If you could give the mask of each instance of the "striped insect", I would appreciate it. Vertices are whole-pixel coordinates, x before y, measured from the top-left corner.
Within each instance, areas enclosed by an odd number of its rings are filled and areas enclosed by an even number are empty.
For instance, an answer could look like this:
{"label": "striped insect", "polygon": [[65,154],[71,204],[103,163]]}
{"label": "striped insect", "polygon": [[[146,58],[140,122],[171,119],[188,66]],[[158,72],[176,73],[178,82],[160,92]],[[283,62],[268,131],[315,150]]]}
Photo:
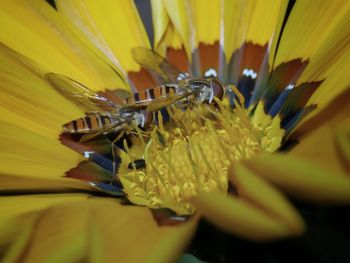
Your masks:
{"label": "striped insect", "polygon": [[155,73],[163,84],[155,88],[147,89],[143,91],[135,93],[124,101],[130,107],[145,107],[149,111],[155,111],[170,104],[180,101],[183,103],[211,103],[214,97],[223,98],[225,89],[221,82],[215,77],[209,76],[205,78],[193,78],[187,73],[182,72],[164,58],[151,49],[140,47],[136,47],[131,50],[132,57],[139,65],[152,73]]}
{"label": "striped insect", "polygon": [[100,134],[107,133],[113,131],[120,131],[128,128],[129,126],[134,125],[145,127],[149,125],[152,121],[152,114],[141,109],[136,109],[132,110],[128,108],[124,109],[123,107],[116,104],[104,97],[97,94],[80,83],[62,75],[54,73],[47,73],[46,77],[53,87],[66,98],[85,111],[85,116],[69,122],[63,125],[63,132],[71,134],[87,134],[86,138],[91,138]]}

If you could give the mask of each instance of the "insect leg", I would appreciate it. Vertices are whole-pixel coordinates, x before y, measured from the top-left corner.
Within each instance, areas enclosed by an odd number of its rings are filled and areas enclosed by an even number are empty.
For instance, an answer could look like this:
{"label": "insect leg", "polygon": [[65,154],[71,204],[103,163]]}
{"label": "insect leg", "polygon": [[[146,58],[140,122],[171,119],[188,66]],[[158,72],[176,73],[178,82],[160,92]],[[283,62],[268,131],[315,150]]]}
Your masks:
{"label": "insect leg", "polygon": [[119,134],[116,137],[111,143],[112,144],[111,146],[113,162],[112,161],[113,167],[113,183],[114,183],[118,182],[117,177],[117,162],[116,164],[117,153],[119,149],[118,148],[115,144],[118,140],[119,140],[126,134],[126,130],[125,129],[121,129]]}

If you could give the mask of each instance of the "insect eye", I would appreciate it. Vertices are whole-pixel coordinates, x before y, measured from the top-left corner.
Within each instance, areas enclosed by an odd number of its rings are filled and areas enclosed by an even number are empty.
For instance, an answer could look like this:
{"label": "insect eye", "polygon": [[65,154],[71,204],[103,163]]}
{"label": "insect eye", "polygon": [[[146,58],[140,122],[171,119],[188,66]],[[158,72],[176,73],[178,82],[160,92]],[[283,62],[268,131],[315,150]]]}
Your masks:
{"label": "insect eye", "polygon": [[224,89],[223,85],[218,79],[214,78],[210,80],[210,85],[214,93],[214,96],[220,99],[222,99],[224,95]]}

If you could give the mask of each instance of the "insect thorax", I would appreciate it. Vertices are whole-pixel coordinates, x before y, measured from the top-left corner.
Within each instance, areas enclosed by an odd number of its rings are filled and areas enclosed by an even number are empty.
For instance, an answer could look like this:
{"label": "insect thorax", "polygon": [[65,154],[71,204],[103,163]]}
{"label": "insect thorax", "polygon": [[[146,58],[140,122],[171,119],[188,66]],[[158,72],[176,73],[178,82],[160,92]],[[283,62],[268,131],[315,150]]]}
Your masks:
{"label": "insect thorax", "polygon": [[207,102],[211,103],[212,99],[213,101],[214,93],[212,87],[211,87],[209,82],[205,79],[194,79],[189,82],[189,88],[196,94],[195,98],[197,102],[201,103],[203,102]]}

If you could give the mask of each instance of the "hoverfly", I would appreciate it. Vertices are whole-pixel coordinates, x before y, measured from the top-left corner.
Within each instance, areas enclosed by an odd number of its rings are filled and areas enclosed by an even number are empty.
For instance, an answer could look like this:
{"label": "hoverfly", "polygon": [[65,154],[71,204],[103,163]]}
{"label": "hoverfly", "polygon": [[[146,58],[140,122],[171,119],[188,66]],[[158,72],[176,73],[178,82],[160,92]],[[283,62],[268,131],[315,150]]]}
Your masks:
{"label": "hoverfly", "polygon": [[[153,114],[139,107],[131,108],[122,105],[118,105],[104,97],[97,94],[93,91],[78,82],[59,74],[53,73],[47,73],[45,76],[50,83],[55,89],[57,91],[67,99],[72,102],[80,108],[85,111],[85,116],[71,121],[63,125],[63,133],[83,135],[78,142],[86,142],[102,134],[108,134],[112,132],[120,132],[111,143],[113,160],[112,162],[113,174],[116,175],[117,164],[116,163],[116,148],[115,144],[127,130],[136,126],[146,127],[150,125],[153,120]],[[84,156],[89,158],[93,152],[84,152]]]}
{"label": "hoverfly", "polygon": [[116,104],[104,97],[97,94],[93,91],[76,81],[62,75],[54,73],[47,73],[45,76],[52,86],[63,96],[86,112],[85,116],[69,122],[63,125],[63,131],[70,134],[83,134],[96,135],[113,131],[119,131],[133,124],[137,126],[146,127],[152,122],[152,114],[141,109],[134,109],[132,110]]}
{"label": "hoverfly", "polygon": [[[212,103],[214,96],[223,99],[225,89],[224,89],[223,84],[215,77],[199,78],[192,78],[188,73],[184,73],[179,70],[173,65],[169,63],[166,59],[151,49],[143,47],[136,47],[131,50],[132,58],[143,68],[159,76],[163,84],[159,87],[148,89],[134,94],[125,100],[126,104],[136,106],[146,106],[148,111],[156,111],[163,107],[178,101],[185,99],[189,102],[196,103]],[[157,103],[149,103],[157,99]]]}

